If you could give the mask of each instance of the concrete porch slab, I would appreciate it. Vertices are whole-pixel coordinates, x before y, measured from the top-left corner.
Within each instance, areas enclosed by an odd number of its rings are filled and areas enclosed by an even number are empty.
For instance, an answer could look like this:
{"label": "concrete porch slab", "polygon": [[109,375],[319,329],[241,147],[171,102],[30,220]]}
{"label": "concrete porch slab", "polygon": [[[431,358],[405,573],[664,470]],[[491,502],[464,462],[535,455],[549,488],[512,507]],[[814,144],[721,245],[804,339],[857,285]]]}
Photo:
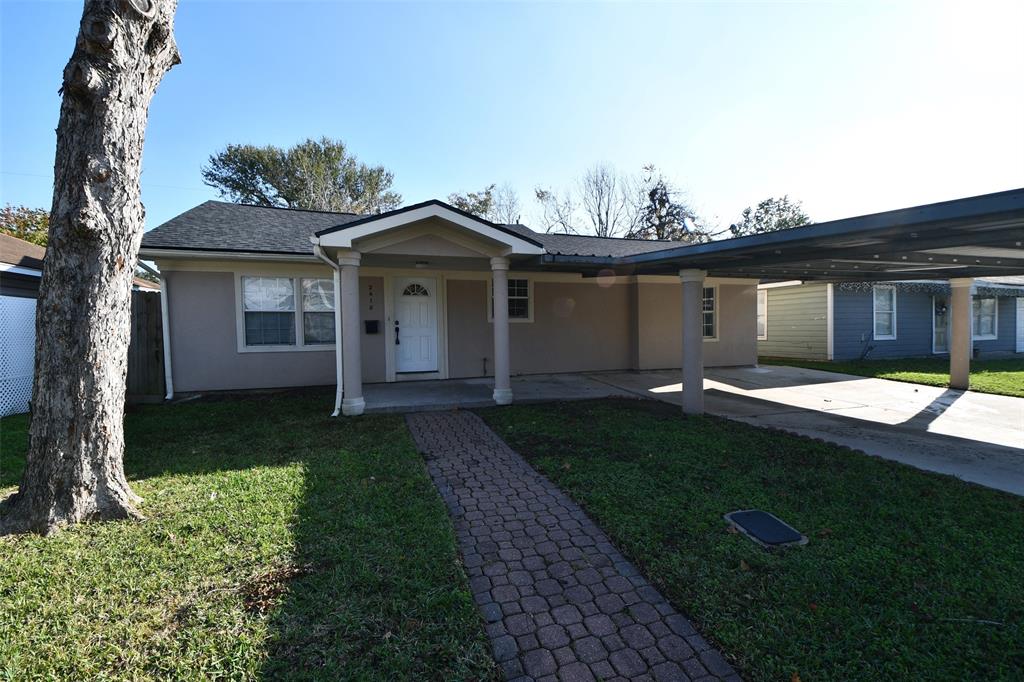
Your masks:
{"label": "concrete porch slab", "polygon": [[[366,413],[399,413],[495,406],[492,398],[493,378],[483,378],[421,381],[406,381],[383,384],[369,384],[364,386],[364,398],[366,402]],[[566,400],[580,400],[611,397],[636,397],[632,392],[583,374],[552,374],[513,377],[511,383],[515,403],[530,403]]]}

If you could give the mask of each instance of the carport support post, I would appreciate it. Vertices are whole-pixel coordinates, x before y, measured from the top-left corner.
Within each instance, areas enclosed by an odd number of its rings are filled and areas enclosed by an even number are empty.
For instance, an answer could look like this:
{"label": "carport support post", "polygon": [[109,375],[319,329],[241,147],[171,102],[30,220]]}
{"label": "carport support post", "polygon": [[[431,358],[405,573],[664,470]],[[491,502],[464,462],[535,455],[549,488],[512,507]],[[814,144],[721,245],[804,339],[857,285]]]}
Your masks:
{"label": "carport support post", "polygon": [[344,392],[341,408],[344,416],[357,416],[363,413],[365,406],[362,389],[360,310],[359,305],[359,267],[361,256],[357,251],[338,255],[338,261],[340,272],[341,297],[340,306],[342,326],[342,337],[338,341],[342,343],[342,351]]}
{"label": "carport support post", "polygon": [[703,288],[706,272],[702,270],[686,269],[679,272],[682,288],[682,404],[684,414],[700,414],[704,413],[703,386],[703,323],[702,319],[703,297]]}
{"label": "carport support post", "polygon": [[949,280],[951,291],[951,332],[950,355],[950,388],[965,390],[969,389],[970,377],[972,322],[972,300],[971,291],[973,278],[954,278]]}
{"label": "carport support post", "polygon": [[510,357],[508,298],[508,277],[509,259],[502,257],[495,257],[490,260],[493,280],[492,285],[494,352],[494,384],[493,399],[498,406],[512,404],[513,396],[510,384]]}

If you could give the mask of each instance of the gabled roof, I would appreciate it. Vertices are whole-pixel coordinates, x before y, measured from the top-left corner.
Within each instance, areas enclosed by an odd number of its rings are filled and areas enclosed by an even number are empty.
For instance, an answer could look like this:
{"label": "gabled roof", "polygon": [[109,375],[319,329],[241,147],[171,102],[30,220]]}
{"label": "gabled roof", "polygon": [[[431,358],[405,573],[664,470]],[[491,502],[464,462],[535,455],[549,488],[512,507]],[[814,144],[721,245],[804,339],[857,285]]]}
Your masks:
{"label": "gabled roof", "polygon": [[363,217],[347,223],[318,231],[314,238],[320,246],[354,247],[356,241],[398,229],[409,227],[421,221],[437,219],[474,235],[493,245],[500,245],[504,253],[519,255],[541,255],[546,252],[539,242],[507,228],[438,200],[429,200],[376,215]]}
{"label": "gabled roof", "polygon": [[[265,207],[214,201],[207,201],[145,233],[141,247],[147,250],[214,251],[301,255],[308,256],[312,254],[311,238],[367,223],[382,217],[353,214]],[[459,210],[443,202],[432,200],[381,215],[396,215],[431,205],[444,207],[466,217],[542,247],[549,254],[614,258],[679,247],[677,242],[594,237],[590,236],[538,233],[523,225],[505,225],[495,224]]]}
{"label": "gabled roof", "polygon": [[175,217],[144,234],[142,245],[143,249],[161,249],[235,252],[240,251],[282,254],[313,255],[310,239],[316,232],[357,220],[361,217],[355,214],[266,207],[231,203],[210,200],[203,203]]}

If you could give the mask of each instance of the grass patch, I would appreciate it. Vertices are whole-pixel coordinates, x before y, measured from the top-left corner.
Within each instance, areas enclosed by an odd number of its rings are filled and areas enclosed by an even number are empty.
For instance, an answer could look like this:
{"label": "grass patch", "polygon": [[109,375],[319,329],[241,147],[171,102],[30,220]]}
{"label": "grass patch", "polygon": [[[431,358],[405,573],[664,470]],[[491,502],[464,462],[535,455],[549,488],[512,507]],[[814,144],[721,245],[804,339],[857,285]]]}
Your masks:
{"label": "grass patch", "polygon": [[[481,624],[459,561],[450,522],[400,417],[329,418],[330,399],[310,395],[194,403],[138,409],[126,417],[126,468],[135,491],[144,497],[147,521],[82,525],[47,539],[34,536],[0,538],[0,679],[302,679],[478,679],[496,676]],[[26,446],[26,416],[1,421],[3,486],[17,484]]]}
{"label": "grass patch", "polygon": [[[950,383],[949,362],[947,358],[914,358],[883,360],[843,361],[820,361],[765,357],[758,360],[761,364],[793,366],[877,378],[945,387]],[[1024,397],[1024,358],[972,360],[970,373],[971,391],[1019,397]]]}
{"label": "grass patch", "polygon": [[[646,401],[605,400],[482,410],[481,414],[502,437],[577,501],[683,612],[689,614],[750,680],[790,680],[794,673],[804,680],[1020,679],[1024,652],[1024,498],[971,485],[830,445],[711,417],[680,418],[676,408]],[[808,546],[778,554],[767,553],[742,535],[727,533],[722,514],[739,508],[760,508],[773,512],[812,538]]]}

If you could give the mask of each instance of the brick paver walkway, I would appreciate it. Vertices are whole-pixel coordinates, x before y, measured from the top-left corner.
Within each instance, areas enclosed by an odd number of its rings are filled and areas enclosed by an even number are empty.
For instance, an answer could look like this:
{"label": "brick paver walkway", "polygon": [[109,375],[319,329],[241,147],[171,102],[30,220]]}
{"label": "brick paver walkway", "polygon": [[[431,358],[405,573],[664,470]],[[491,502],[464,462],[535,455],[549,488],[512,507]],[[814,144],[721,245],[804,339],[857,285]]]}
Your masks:
{"label": "brick paver walkway", "polygon": [[410,414],[406,419],[419,449],[426,455],[428,469],[452,516],[474,597],[485,619],[493,653],[509,680],[571,681],[602,679],[659,680],[740,680],[731,667],[624,557],[576,504],[530,466],[475,415],[466,411]]}

